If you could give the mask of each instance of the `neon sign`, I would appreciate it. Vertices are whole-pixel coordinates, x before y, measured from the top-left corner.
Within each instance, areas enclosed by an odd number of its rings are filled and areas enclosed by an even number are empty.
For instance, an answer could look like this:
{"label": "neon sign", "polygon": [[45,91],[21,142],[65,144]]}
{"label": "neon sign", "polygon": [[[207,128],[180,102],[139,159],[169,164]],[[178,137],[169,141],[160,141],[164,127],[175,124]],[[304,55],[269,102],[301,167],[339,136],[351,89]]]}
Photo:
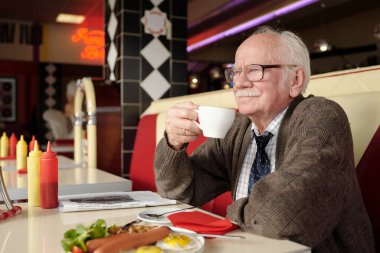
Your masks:
{"label": "neon sign", "polygon": [[81,51],[80,56],[82,59],[95,60],[104,60],[105,56],[105,35],[104,31],[98,30],[90,30],[87,28],[79,28],[74,35],[71,36],[71,41],[74,43],[78,43],[82,42],[84,45],[84,49]]}

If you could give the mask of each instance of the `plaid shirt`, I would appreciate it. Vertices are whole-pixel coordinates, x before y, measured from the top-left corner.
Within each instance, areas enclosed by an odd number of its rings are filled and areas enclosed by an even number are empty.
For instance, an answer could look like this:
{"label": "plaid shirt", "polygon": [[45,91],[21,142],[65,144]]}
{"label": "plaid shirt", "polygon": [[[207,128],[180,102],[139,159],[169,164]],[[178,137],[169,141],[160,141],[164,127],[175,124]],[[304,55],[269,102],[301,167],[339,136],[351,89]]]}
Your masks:
{"label": "plaid shirt", "polygon": [[[251,142],[248,147],[244,160],[242,167],[238,185],[235,200],[248,196],[248,185],[249,177],[251,169],[255,156],[257,150],[257,146],[252,133],[251,136]],[[270,168],[272,173],[275,169],[275,155],[276,151],[277,135],[279,130],[280,124],[287,110],[287,107],[275,117],[265,130],[264,133],[269,132],[273,134],[266,147],[265,146],[265,150],[267,154],[270,161]],[[252,122],[252,129],[255,133],[258,137],[260,135],[257,127]]]}

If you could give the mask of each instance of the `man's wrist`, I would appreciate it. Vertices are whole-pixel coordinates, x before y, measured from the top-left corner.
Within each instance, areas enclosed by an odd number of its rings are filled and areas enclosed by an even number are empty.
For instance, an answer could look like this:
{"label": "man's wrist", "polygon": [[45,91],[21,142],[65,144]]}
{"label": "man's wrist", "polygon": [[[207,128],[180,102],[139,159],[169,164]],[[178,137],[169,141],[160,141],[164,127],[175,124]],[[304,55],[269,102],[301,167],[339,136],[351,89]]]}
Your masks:
{"label": "man's wrist", "polygon": [[169,139],[168,135],[166,131],[164,131],[164,135],[167,145],[172,149],[176,151],[180,151],[184,149],[188,146],[188,143],[181,144],[177,145],[172,144]]}

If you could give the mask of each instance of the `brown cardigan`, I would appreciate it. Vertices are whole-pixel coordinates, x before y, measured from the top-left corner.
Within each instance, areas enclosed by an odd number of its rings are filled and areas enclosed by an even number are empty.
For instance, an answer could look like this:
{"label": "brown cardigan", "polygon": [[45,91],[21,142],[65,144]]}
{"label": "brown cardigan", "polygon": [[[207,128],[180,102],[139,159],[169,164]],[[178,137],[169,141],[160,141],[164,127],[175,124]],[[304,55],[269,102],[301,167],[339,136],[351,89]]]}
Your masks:
{"label": "brown cardigan", "polygon": [[[236,200],[228,209],[227,216],[240,225],[242,229],[263,236],[279,239],[289,239],[312,247],[314,252],[375,252],[372,230],[362,199],[355,172],[352,138],[348,120],[342,108],[334,102],[320,97],[309,97],[305,99],[300,95],[290,104],[279,129],[276,154],[276,170],[258,182],[249,197]],[[184,149],[177,152],[171,149],[164,138],[158,143],[155,159],[155,174],[158,191],[162,196],[179,200],[194,205],[200,205],[231,189],[235,197],[241,167],[250,140],[251,122],[247,117],[239,114],[225,139],[209,139],[203,144],[189,157]]]}

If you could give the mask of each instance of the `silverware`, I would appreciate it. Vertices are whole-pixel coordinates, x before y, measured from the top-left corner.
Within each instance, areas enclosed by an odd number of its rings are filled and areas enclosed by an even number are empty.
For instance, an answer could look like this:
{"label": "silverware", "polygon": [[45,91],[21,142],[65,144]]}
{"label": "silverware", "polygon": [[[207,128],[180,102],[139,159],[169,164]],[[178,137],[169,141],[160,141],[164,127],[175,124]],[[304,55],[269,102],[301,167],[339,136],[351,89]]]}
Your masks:
{"label": "silverware", "polygon": [[[245,237],[244,236],[232,235],[222,235],[210,234],[206,234],[196,233],[194,232],[194,234],[202,236],[207,237],[217,238],[221,238],[238,239],[245,239]],[[189,234],[193,234],[193,233],[187,233]]]}
{"label": "silverware", "polygon": [[166,214],[178,212],[185,210],[196,208],[195,206],[190,206],[192,207],[189,207],[181,209],[173,210],[165,212],[159,214],[155,214],[147,213],[145,215],[152,218],[157,218],[162,216]]}
{"label": "silverware", "polygon": [[126,224],[122,227],[122,230],[126,230],[133,225],[142,221],[139,220],[134,220]]}
{"label": "silverware", "polygon": [[245,239],[245,237],[244,236],[232,235],[222,235],[214,234],[202,233],[198,233],[194,231],[186,229],[175,227],[169,226],[169,229],[174,232],[183,234],[192,235],[197,235],[212,238],[221,238],[238,239]]}

